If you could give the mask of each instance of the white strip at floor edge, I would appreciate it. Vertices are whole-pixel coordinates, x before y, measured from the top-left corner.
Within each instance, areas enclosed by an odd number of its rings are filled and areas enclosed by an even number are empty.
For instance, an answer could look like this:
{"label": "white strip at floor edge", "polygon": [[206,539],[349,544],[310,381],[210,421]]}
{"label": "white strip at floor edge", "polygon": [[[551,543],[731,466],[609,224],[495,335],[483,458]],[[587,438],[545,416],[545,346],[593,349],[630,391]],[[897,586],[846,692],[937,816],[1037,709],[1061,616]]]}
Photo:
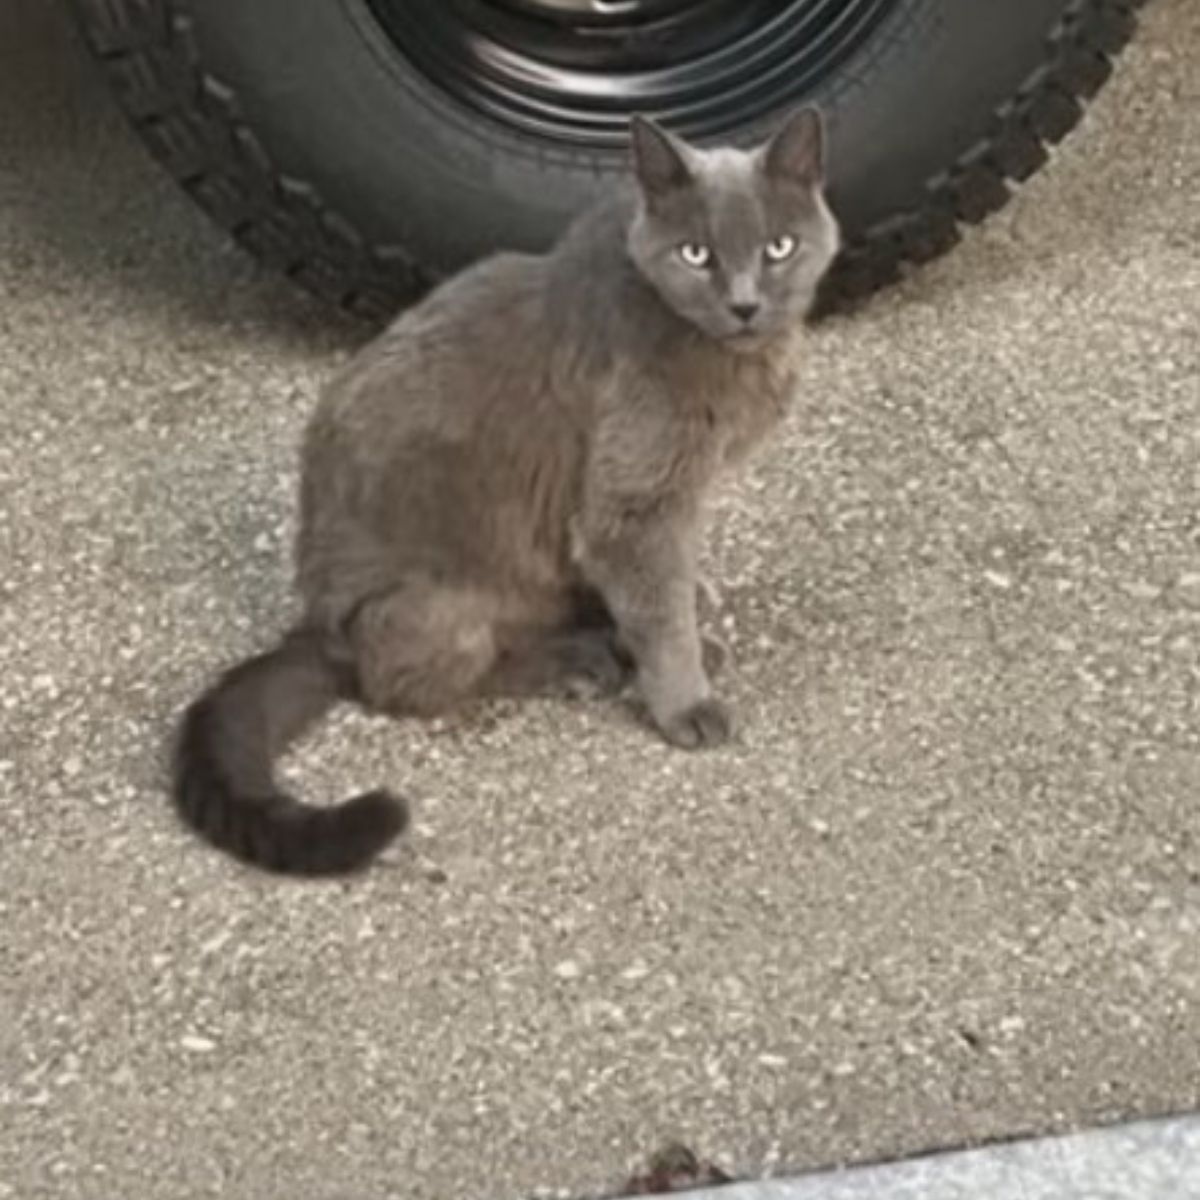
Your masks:
{"label": "white strip at floor edge", "polygon": [[784,1179],[742,1183],[674,1194],[677,1200],[1200,1200],[1200,1115],[1138,1121],[1074,1134],[1024,1140],[968,1150],[938,1153],[918,1158]]}

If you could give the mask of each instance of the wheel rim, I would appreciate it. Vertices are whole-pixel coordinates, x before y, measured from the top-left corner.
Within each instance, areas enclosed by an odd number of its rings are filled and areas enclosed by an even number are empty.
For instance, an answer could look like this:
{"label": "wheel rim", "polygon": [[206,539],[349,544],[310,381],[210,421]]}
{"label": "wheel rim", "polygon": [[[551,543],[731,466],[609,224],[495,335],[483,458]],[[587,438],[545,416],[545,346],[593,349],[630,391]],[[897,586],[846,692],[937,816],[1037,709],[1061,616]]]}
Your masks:
{"label": "wheel rim", "polygon": [[628,115],[636,110],[658,116],[685,135],[702,138],[728,134],[799,102],[861,47],[898,0],[367,0],[398,50],[435,85],[465,104],[514,130],[575,144],[613,146],[624,144]]}

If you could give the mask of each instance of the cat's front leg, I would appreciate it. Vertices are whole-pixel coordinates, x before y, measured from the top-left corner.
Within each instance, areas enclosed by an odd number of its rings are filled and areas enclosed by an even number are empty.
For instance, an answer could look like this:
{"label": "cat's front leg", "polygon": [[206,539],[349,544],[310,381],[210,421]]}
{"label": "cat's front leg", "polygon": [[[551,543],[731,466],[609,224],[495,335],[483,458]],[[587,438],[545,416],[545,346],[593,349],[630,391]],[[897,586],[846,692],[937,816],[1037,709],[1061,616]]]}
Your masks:
{"label": "cat's front leg", "polygon": [[652,719],[669,742],[691,750],[720,744],[729,738],[732,723],[724,706],[714,697],[705,667],[696,609],[697,582],[695,546],[697,531],[688,520],[678,519],[628,519],[585,542],[582,566],[591,583],[599,589],[618,626],[621,641],[636,662],[639,687]]}

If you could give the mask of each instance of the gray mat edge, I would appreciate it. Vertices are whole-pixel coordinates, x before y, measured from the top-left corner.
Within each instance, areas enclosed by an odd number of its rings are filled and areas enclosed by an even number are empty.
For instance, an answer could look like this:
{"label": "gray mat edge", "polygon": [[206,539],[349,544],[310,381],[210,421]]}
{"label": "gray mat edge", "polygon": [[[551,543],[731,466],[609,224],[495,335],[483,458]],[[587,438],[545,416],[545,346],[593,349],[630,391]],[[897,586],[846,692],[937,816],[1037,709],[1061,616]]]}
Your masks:
{"label": "gray mat edge", "polygon": [[912,1159],[782,1179],[748,1182],[675,1194],[683,1200],[1200,1200],[1200,1114],[1138,1121],[1072,1134],[1022,1140],[969,1150],[942,1152]]}

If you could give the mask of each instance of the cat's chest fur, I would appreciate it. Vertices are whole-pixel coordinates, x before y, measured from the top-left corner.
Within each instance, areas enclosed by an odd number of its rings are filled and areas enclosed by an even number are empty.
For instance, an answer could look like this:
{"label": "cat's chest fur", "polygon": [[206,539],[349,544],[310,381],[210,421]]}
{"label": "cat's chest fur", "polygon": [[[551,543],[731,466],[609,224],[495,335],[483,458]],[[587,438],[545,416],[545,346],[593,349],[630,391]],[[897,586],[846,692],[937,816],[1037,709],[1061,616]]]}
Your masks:
{"label": "cat's chest fur", "polygon": [[781,422],[793,397],[796,383],[792,338],[780,338],[756,347],[734,350],[711,343],[694,343],[669,356],[660,369],[660,378],[670,394],[672,408],[685,419],[715,467],[736,466]]}

